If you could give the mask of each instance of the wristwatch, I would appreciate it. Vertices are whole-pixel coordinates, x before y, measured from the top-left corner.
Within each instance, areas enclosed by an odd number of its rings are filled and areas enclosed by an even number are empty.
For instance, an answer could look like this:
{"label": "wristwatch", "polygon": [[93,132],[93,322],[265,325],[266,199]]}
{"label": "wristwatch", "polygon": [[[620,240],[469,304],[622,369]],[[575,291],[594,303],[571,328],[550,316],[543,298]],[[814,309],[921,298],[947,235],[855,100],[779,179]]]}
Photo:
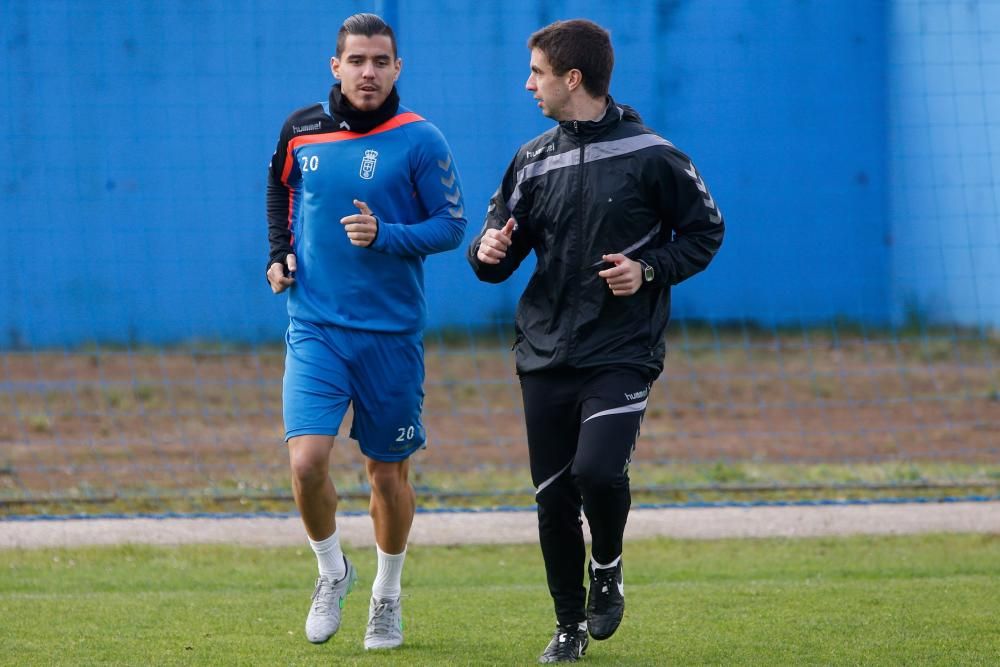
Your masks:
{"label": "wristwatch", "polygon": [[638,259],[638,261],[642,267],[642,271],[643,281],[646,283],[650,283],[654,280],[655,274],[654,268],[648,263],[642,259]]}

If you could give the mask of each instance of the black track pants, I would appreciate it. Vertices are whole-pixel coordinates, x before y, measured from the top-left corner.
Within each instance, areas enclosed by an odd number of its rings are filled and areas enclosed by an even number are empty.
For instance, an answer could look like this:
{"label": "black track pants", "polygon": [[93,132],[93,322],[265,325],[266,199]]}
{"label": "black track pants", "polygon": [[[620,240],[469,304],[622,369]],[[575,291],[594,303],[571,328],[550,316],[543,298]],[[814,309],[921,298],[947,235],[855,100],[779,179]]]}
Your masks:
{"label": "black track pants", "polygon": [[623,535],[631,501],[628,467],[645,410],[650,380],[648,372],[637,367],[604,367],[585,369],[557,369],[526,374],[520,377],[527,429],[532,482],[535,486],[540,540],[550,593],[554,599],[557,622],[566,625],[585,621],[585,589],[582,582],[586,569],[586,552],[580,515],[581,505],[587,518],[592,538],[592,555],[599,563],[609,563],[622,554]]}

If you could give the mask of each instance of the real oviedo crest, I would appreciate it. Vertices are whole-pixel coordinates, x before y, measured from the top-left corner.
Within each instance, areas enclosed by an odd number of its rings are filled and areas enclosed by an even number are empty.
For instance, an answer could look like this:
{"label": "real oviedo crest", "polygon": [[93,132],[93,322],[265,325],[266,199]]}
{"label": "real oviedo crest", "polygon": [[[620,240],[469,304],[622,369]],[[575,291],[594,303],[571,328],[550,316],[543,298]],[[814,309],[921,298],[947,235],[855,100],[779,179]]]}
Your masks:
{"label": "real oviedo crest", "polygon": [[367,180],[373,179],[378,155],[377,151],[369,149],[370,150],[365,150],[360,169],[360,177]]}

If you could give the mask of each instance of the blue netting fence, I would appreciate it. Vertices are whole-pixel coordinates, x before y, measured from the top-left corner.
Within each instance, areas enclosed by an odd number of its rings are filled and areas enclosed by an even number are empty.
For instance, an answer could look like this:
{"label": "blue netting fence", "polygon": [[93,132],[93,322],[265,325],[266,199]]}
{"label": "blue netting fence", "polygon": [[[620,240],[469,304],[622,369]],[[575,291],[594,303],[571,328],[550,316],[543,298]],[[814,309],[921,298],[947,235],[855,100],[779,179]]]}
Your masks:
{"label": "blue netting fence", "polygon": [[[666,370],[653,389],[631,475],[640,501],[687,501],[995,494],[1000,482],[1000,3],[901,0],[885,3],[636,2],[624,10],[601,3],[525,2],[423,5],[395,3],[256,3],[226,8],[82,2],[2,3],[0,85],[3,289],[0,294],[0,502],[8,515],[53,509],[120,510],[286,509],[291,503],[281,416],[284,304],[265,287],[264,175],[282,120],[291,110],[326,96],[335,29],[354,10],[378,10],[396,26],[404,68],[400,86],[404,103],[435,122],[448,137],[461,173],[472,238],[505,166],[519,144],[549,127],[524,91],[530,31],[560,17],[587,16],[610,28],[618,51],[612,94],[637,108],[648,123],[692,156],[726,215],[729,234],[710,270],[676,288]],[[423,505],[474,506],[532,502],[520,397],[510,350],[513,308],[532,266],[501,287],[477,283],[459,251],[427,259],[427,285],[431,322],[426,338],[428,447],[414,458],[414,477]],[[335,450],[332,473],[347,502],[365,506],[363,459],[347,436],[349,416]]]}

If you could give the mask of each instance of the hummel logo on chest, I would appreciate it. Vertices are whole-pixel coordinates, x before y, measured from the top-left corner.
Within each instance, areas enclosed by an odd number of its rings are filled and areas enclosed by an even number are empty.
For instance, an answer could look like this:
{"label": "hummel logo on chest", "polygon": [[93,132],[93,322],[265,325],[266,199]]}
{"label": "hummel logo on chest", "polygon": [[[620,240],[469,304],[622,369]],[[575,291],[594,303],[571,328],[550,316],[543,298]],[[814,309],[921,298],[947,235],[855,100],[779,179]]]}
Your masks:
{"label": "hummel logo on chest", "polygon": [[293,133],[300,133],[320,129],[322,123],[318,121],[317,122],[310,124],[299,126],[292,125]]}
{"label": "hummel logo on chest", "polygon": [[543,153],[546,153],[554,151],[554,144],[550,144],[533,151],[526,151],[526,159],[530,159],[539,155]]}

